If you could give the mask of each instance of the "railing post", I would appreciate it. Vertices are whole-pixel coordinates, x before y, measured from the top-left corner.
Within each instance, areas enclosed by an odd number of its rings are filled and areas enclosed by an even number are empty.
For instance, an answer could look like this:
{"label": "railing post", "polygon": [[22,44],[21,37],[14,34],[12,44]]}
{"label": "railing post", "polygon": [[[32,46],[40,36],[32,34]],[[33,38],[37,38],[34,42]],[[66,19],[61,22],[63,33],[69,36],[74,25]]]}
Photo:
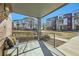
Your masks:
{"label": "railing post", "polygon": [[17,57],[19,52],[18,48],[17,46]]}
{"label": "railing post", "polygon": [[38,40],[40,40],[41,36],[41,18],[39,17],[37,17],[38,21],[38,28],[37,32],[38,36]]}
{"label": "railing post", "polygon": [[55,42],[55,32],[54,35],[54,49],[56,47]]}

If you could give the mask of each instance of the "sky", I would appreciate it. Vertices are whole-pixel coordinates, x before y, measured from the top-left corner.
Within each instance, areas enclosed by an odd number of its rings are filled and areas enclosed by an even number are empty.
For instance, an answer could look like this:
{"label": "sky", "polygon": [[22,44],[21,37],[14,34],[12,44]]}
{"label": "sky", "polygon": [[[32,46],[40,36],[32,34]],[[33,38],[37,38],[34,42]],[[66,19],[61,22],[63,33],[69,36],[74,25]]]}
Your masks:
{"label": "sky", "polygon": [[46,16],[41,19],[45,21],[43,22],[46,22],[48,18],[61,15],[68,13],[70,13],[76,10],[79,10],[79,3],[71,3],[59,9],[54,12],[53,12]]}
{"label": "sky", "polygon": [[15,13],[10,14],[12,15],[12,20],[21,20],[21,19],[29,17],[30,16],[26,16],[21,14]]}
{"label": "sky", "polygon": [[[53,12],[42,18],[42,22],[46,23],[47,19],[51,17],[62,15],[68,13],[70,13],[76,10],[79,10],[79,3],[71,3],[67,5]],[[26,17],[29,17],[24,15],[13,13],[12,14],[12,19],[14,20],[18,20],[16,19],[20,20]]]}

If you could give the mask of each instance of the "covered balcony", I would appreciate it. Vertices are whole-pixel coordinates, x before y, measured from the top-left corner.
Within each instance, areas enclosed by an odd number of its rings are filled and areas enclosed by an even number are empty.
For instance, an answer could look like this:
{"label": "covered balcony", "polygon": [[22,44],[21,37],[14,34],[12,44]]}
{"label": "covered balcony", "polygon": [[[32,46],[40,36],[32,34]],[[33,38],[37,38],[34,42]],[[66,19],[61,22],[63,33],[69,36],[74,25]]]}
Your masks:
{"label": "covered balcony", "polygon": [[[71,48],[75,47],[72,45],[72,41],[74,44],[75,45],[77,45],[75,44],[79,42],[75,39],[78,39],[78,37],[77,37],[73,39],[72,40],[72,36],[77,36],[78,33],[76,32],[63,32],[55,31],[47,29],[47,24],[42,23],[42,18],[46,16],[52,12],[52,13],[65,6],[69,4],[67,3],[11,3],[13,4],[3,3],[5,4],[1,4],[1,13],[3,12],[4,17],[5,15],[5,19],[3,21],[6,19],[6,21],[5,20],[4,24],[6,27],[3,28],[8,28],[5,30],[6,36],[5,36],[5,33],[4,35],[5,37],[4,37],[0,38],[1,42],[0,40],[1,47],[0,45],[1,48],[0,49],[1,52],[0,55],[7,56],[59,56],[74,55],[79,55],[79,52],[76,51],[79,51],[74,48],[72,51],[71,49],[69,50],[69,46]],[[10,48],[6,49],[4,49],[5,46],[4,42],[5,44],[6,37],[7,37],[11,37],[8,39],[16,39],[15,41],[16,45],[15,43],[14,46]],[[27,17],[23,17],[25,18],[21,19],[12,20],[12,13],[21,14],[19,15],[29,16]],[[75,46],[76,48],[79,48],[78,46]],[[71,36],[69,35],[74,34]],[[5,23],[7,24],[6,26]],[[17,16],[16,18],[18,18]],[[67,51],[71,51],[69,52]]]}

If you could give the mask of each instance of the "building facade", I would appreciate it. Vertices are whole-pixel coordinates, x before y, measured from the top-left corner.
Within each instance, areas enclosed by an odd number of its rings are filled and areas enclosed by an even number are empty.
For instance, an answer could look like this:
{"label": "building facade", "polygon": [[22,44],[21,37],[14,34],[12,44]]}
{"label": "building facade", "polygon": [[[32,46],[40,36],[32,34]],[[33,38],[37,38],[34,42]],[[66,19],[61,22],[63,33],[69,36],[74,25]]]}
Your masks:
{"label": "building facade", "polygon": [[73,27],[74,30],[79,30],[79,11],[76,11],[72,14],[74,15],[73,18],[74,22]]}
{"label": "building facade", "polygon": [[66,30],[70,31],[75,30],[79,30],[79,11],[75,11],[75,12],[65,14],[54,17],[49,18],[47,24],[48,24],[48,28],[52,29],[53,30],[58,30],[58,31],[62,30]]}
{"label": "building facade", "polygon": [[34,18],[26,18],[28,19],[18,20],[14,20],[13,23],[13,28],[16,29],[24,30],[27,29],[27,30],[30,29],[36,29],[37,27],[37,20]]}

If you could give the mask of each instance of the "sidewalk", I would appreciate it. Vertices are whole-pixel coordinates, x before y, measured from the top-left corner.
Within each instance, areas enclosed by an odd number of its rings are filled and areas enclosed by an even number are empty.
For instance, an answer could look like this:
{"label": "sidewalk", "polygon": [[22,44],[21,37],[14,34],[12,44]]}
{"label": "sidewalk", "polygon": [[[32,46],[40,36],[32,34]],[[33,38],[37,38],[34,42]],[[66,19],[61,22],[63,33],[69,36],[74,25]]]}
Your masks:
{"label": "sidewalk", "polygon": [[[56,40],[60,40],[65,42],[70,41],[68,39],[64,39],[57,37],[55,37]],[[50,36],[49,34],[50,38],[54,38],[54,37],[51,33]]]}
{"label": "sidewalk", "polygon": [[70,40],[66,43],[62,45],[57,48],[59,50],[63,53],[68,56],[79,56],[79,35],[75,37]]}

